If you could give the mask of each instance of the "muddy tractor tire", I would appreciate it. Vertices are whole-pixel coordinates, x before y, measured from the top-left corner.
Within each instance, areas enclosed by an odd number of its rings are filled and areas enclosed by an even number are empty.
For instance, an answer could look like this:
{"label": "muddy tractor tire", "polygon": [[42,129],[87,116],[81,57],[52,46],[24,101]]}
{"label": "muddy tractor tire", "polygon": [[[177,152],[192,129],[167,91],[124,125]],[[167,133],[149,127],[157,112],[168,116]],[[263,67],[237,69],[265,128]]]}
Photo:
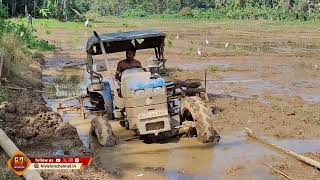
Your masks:
{"label": "muddy tractor tire", "polygon": [[220,137],[213,127],[211,111],[207,108],[205,104],[199,97],[193,96],[191,97],[187,97],[182,100],[181,107],[181,115],[182,121],[194,121],[196,129],[196,134],[199,141],[203,143],[219,142]]}
{"label": "muddy tractor tire", "polygon": [[101,117],[97,117],[93,119],[91,123],[92,127],[91,131],[95,134],[100,145],[104,146],[111,147],[117,144],[117,141],[112,130],[111,126],[106,119],[105,119]]}

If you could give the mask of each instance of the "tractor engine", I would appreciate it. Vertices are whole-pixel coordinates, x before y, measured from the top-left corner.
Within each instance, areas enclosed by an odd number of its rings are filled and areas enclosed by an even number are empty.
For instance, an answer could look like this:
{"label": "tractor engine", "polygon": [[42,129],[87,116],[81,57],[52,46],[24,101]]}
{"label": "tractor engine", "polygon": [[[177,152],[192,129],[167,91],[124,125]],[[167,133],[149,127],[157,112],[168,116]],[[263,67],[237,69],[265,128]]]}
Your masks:
{"label": "tractor engine", "polygon": [[121,93],[125,110],[125,121],[127,121],[129,129],[137,130],[139,134],[143,135],[148,134],[153,134],[157,135],[161,132],[163,132],[171,130],[170,117],[168,113],[167,100],[167,96],[165,82],[163,78],[159,77],[152,76],[150,72],[146,72],[144,69],[140,68],[126,69],[122,74],[121,81]]}

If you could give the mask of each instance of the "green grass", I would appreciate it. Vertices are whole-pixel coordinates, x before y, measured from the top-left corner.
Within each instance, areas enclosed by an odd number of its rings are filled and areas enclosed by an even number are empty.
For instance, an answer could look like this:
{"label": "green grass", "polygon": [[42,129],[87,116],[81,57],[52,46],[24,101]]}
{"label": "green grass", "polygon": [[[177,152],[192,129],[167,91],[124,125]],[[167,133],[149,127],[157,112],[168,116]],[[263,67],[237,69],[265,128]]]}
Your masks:
{"label": "green grass", "polygon": [[[77,29],[85,27],[83,23],[75,22],[64,22],[54,19],[36,19],[36,17],[33,21],[33,27],[38,28],[42,28],[49,29],[53,28],[66,29]],[[28,26],[28,20],[25,18],[14,18],[7,20],[9,21],[18,24],[22,24]]]}
{"label": "green grass", "polygon": [[208,71],[211,72],[215,72],[219,70],[219,67],[215,65],[209,65],[208,67]]}
{"label": "green grass", "polygon": [[[208,19],[198,19],[190,18],[192,19],[178,18],[168,19],[162,18],[158,16],[154,16],[147,18],[124,18],[108,16],[98,18],[94,21],[90,21],[91,27],[87,28],[84,26],[84,22],[64,22],[54,19],[33,19],[33,26],[37,29],[41,28],[50,33],[50,29],[69,29],[73,30],[78,29],[86,29],[91,30],[97,28],[111,28],[109,27],[119,28],[120,27],[124,29],[131,28],[137,28],[142,27],[153,28],[158,27],[165,28],[167,24],[175,24],[177,28],[182,27],[190,27],[198,29],[209,28],[216,25],[226,27],[231,27],[229,29],[246,27],[250,26],[252,30],[258,29],[275,28],[280,28],[279,30],[284,28],[289,29],[301,28],[302,29],[309,28],[313,29],[317,27],[317,24],[311,21],[284,21],[262,20],[232,20],[228,19],[224,20]],[[23,24],[28,26],[28,20],[25,18],[13,18],[8,20],[6,20],[19,24]],[[161,25],[158,21],[162,21]]]}

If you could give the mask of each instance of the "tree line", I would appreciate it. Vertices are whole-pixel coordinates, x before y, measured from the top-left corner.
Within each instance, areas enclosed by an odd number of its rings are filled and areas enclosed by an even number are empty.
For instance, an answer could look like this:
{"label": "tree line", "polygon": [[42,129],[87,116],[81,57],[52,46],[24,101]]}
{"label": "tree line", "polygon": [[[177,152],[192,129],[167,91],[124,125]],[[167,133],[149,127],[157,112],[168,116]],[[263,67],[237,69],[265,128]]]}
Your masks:
{"label": "tree line", "polygon": [[319,19],[320,9],[319,0],[0,0],[0,17],[7,17],[26,16],[28,13],[35,17],[50,18],[56,18],[64,21],[85,18],[93,18],[99,16],[105,16],[110,15],[114,16],[137,17],[144,17],[152,15],[170,16],[214,18],[217,19],[225,18],[238,19],[254,19],[258,18],[269,19],[299,19],[303,20],[314,19]]}

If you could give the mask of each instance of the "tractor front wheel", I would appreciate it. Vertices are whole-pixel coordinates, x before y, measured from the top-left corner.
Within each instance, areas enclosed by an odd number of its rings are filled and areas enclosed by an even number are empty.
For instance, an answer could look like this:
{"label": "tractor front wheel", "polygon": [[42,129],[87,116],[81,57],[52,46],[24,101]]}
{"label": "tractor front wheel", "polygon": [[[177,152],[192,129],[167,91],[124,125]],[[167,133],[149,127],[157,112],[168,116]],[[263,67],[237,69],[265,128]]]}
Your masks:
{"label": "tractor front wheel", "polygon": [[194,121],[195,124],[197,137],[199,141],[203,143],[218,142],[220,138],[220,137],[214,129],[213,126],[211,113],[204,103],[199,97],[193,96],[191,97],[187,97],[182,100],[181,107],[181,122],[186,121]]}
{"label": "tractor front wheel", "polygon": [[91,123],[92,125],[92,132],[95,134],[100,145],[110,147],[116,145],[117,142],[113,132],[111,126],[104,118],[100,117],[97,117],[93,119]]}

